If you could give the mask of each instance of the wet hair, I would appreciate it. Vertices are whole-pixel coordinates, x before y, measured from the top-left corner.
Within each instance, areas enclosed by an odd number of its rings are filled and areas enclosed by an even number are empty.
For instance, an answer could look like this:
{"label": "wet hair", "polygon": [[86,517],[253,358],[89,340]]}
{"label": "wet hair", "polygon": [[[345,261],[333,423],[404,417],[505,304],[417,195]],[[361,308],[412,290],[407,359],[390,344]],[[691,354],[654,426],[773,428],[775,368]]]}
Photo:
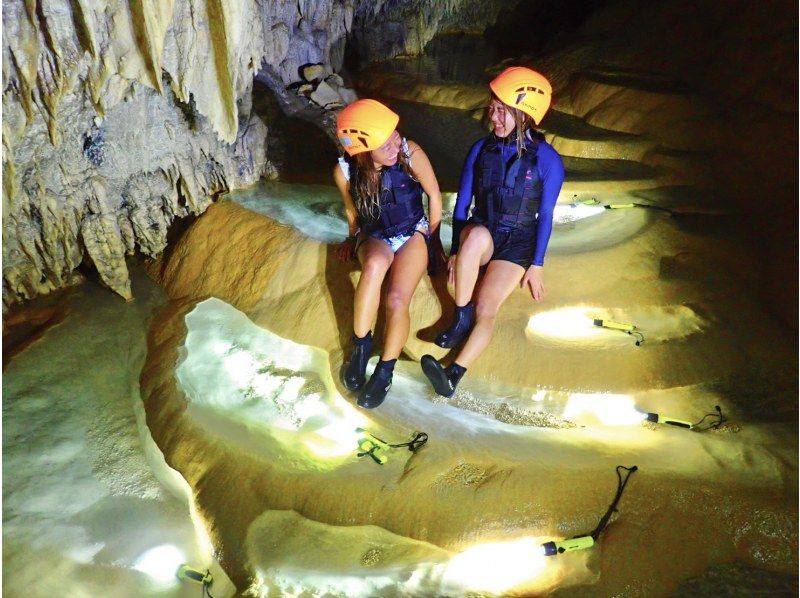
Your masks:
{"label": "wet hair", "polygon": [[[376,219],[380,214],[381,171],[375,167],[370,150],[355,155],[351,162],[351,195],[359,214],[369,219]],[[401,146],[398,156],[398,163],[405,172],[413,177],[406,155]]]}
{"label": "wet hair", "polygon": [[[518,108],[513,107],[505,103],[492,92],[490,101],[495,100],[502,104],[505,110],[510,112],[513,117],[515,125],[515,138],[517,149],[517,154],[520,158],[525,148],[525,142],[526,134],[530,131],[532,139],[536,139],[541,138],[541,134],[536,129],[532,117]],[[487,106],[487,116],[488,114],[488,104]]]}

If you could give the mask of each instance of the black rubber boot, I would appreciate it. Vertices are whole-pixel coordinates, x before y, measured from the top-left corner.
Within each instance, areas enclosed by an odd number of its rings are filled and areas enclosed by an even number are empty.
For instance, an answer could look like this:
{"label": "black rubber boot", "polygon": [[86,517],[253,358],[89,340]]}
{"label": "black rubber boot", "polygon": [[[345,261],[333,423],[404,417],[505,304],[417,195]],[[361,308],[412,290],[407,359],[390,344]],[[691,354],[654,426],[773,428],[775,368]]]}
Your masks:
{"label": "black rubber boot", "polygon": [[460,380],[466,372],[466,368],[454,363],[445,368],[432,356],[427,354],[422,356],[421,360],[421,364],[423,371],[438,394],[442,396],[449,397],[453,395]]}
{"label": "black rubber boot", "polygon": [[473,326],[475,310],[474,306],[471,302],[462,307],[456,306],[453,323],[444,331],[439,334],[435,339],[435,344],[443,348],[453,348],[460,344],[469,334]]}
{"label": "black rubber boot", "polygon": [[379,361],[369,381],[361,392],[357,402],[358,406],[368,409],[372,409],[381,405],[385,399],[388,392],[392,385],[393,371],[396,361],[396,359],[385,361]]}
{"label": "black rubber boot", "polygon": [[373,340],[371,330],[365,337],[360,338],[353,335],[352,340],[353,344],[349,361],[344,368],[342,375],[342,381],[346,388],[352,391],[356,391],[362,388],[366,380],[365,373],[366,367],[372,350]]}

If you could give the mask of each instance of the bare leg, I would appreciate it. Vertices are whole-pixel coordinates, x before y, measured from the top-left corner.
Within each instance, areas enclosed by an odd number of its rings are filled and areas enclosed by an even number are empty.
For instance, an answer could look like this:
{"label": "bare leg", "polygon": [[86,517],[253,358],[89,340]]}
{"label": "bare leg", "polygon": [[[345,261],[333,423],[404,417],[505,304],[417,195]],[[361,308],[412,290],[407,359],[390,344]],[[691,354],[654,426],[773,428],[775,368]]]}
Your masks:
{"label": "bare leg", "polygon": [[356,337],[364,337],[371,330],[376,318],[380,300],[381,286],[385,276],[394,259],[394,255],[391,249],[385,242],[370,237],[359,247],[358,256],[362,266],[362,272],[356,289],[354,303],[354,318],[353,327]]}
{"label": "bare leg", "polygon": [[482,353],[492,338],[496,315],[501,305],[519,284],[525,272],[523,267],[508,261],[499,260],[490,262],[481,284],[476,301],[476,323],[470,335],[463,348],[455,359],[455,363],[466,368]]}
{"label": "bare leg", "polygon": [[410,320],[409,307],[411,299],[427,267],[427,249],[424,237],[420,234],[414,234],[401,248],[395,255],[393,264],[389,274],[389,284],[387,300],[387,311],[385,340],[381,360],[390,360],[398,358],[408,337],[410,326]]}
{"label": "bare leg", "polygon": [[487,228],[481,225],[469,225],[461,233],[461,246],[456,258],[455,273],[455,304],[460,307],[466,306],[472,298],[479,272],[480,267],[488,263],[494,250],[493,241],[490,233]]}

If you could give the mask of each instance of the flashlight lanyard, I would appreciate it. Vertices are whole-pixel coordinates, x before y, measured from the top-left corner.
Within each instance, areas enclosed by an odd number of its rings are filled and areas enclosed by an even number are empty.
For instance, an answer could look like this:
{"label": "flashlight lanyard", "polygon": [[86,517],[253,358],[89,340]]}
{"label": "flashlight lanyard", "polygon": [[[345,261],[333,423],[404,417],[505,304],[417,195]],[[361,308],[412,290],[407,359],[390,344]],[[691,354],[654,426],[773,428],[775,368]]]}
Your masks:
{"label": "flashlight lanyard", "polygon": [[[715,408],[716,412],[707,414],[696,423],[692,425],[692,429],[701,432],[711,429],[717,429],[724,423],[728,421],[727,417],[723,415],[720,406],[716,405]],[[703,427],[699,426],[708,418],[717,418]]]}
{"label": "flashlight lanyard", "polygon": [[[369,434],[376,440],[391,448],[398,448],[407,447],[412,453],[416,453],[421,447],[425,445],[428,439],[427,433],[423,432],[417,432],[413,439],[404,443],[392,444],[387,442],[372,434]],[[369,450],[357,453],[357,457],[370,456],[377,464],[383,464],[375,453],[381,447],[373,443],[371,448]]]}
{"label": "flashlight lanyard", "polygon": [[[621,465],[616,466],[616,472],[618,479],[618,486],[615,497],[606,513],[597,526],[589,535],[596,541],[601,533],[606,527],[611,516],[614,513],[631,474],[638,470],[638,467],[635,465],[629,468]],[[628,472],[623,481],[623,479],[620,473],[621,468]]]}
{"label": "flashlight lanyard", "polygon": [[[211,583],[209,582],[204,582],[202,586],[202,595],[201,593],[202,598],[214,598],[211,593],[210,590]],[[208,570],[206,574],[210,573]]]}
{"label": "flashlight lanyard", "polygon": [[637,346],[641,346],[641,345],[644,341],[644,337],[642,333],[634,330],[635,331],[629,331],[628,334],[632,336],[636,339],[635,345]]}

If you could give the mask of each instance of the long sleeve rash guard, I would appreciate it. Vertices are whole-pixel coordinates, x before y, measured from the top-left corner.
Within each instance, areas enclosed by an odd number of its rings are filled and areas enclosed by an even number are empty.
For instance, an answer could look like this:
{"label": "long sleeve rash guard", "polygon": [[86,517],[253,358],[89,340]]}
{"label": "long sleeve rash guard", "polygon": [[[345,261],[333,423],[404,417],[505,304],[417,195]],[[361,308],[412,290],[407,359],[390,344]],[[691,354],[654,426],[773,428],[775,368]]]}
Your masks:
{"label": "long sleeve rash guard", "polygon": [[[540,140],[537,146],[538,173],[543,186],[536,228],[536,238],[535,249],[532,265],[542,266],[552,229],[553,212],[564,178],[564,167],[560,156],[550,144]],[[451,254],[457,253],[460,241],[458,235],[469,216],[469,210],[473,200],[473,178],[475,162],[487,138],[482,138],[473,145],[468,155],[463,168],[453,218],[453,236]],[[516,150],[516,144],[510,144],[503,147],[503,159],[508,161]]]}

